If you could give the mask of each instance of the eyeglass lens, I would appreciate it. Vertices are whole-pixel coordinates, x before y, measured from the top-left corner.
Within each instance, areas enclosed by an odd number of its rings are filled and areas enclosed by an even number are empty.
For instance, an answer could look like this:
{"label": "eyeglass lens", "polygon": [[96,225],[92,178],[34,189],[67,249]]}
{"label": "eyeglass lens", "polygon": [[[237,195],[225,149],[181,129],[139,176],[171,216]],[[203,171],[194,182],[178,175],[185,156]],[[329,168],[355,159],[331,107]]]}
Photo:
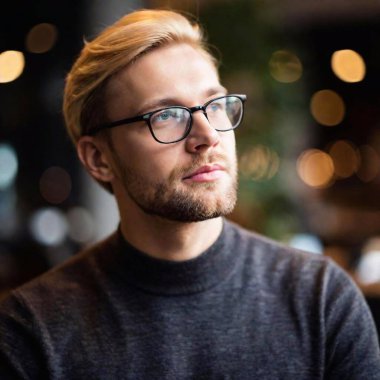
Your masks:
{"label": "eyeglass lens", "polygon": [[[189,129],[192,117],[190,111],[184,108],[176,107],[161,110],[153,114],[150,119],[150,123],[152,131],[156,139],[162,142],[173,142],[182,139],[187,133]],[[205,110],[210,126],[219,131],[227,131],[236,128],[240,123],[243,113],[243,104],[240,98],[233,96],[228,96],[216,99],[207,105]]]}

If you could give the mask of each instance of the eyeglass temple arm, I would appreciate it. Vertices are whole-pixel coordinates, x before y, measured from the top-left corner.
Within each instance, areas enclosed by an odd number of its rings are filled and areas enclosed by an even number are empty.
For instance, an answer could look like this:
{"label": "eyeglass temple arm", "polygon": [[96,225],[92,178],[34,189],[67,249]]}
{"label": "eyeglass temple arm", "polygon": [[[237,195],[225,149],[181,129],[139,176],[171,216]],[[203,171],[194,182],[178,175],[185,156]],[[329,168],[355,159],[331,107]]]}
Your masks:
{"label": "eyeglass temple arm", "polygon": [[139,121],[147,121],[149,118],[149,114],[143,114],[145,115],[135,116],[137,117],[128,118],[100,125],[89,132],[92,134],[94,134],[103,129],[107,129],[115,127],[120,125],[133,123]]}

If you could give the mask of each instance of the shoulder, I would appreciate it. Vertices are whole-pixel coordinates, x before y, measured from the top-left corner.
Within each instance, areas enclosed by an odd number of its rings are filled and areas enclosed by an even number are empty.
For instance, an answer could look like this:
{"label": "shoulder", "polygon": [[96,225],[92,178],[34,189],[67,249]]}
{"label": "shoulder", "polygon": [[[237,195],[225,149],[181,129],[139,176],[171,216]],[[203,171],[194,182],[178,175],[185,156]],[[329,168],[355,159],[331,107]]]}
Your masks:
{"label": "shoulder", "polygon": [[238,251],[242,258],[241,270],[245,277],[245,283],[270,292],[278,292],[284,295],[291,293],[294,299],[304,302],[309,298],[309,302],[326,302],[330,298],[344,295],[356,298],[362,298],[359,290],[347,273],[330,259],[322,255],[301,251],[285,245],[256,233],[247,230],[231,222],[227,222],[227,233],[234,242],[231,246]]}
{"label": "shoulder", "polygon": [[117,232],[106,239],[90,247],[84,249],[71,258],[34,279],[13,290],[5,299],[0,302],[0,312],[10,308],[17,308],[32,309],[31,312],[38,310],[49,310],[48,303],[56,308],[65,308],[65,305],[75,302],[79,302],[89,296],[102,276],[102,261],[112,258],[112,251],[116,250],[117,240]]}
{"label": "shoulder", "polygon": [[255,265],[263,270],[267,268],[275,271],[276,273],[289,270],[295,271],[302,270],[319,270],[326,267],[331,267],[335,269],[336,265],[330,260],[322,255],[312,253],[299,250],[239,226],[232,222],[226,221],[226,230],[230,240],[233,240],[233,246],[241,252],[245,257],[247,264]]}
{"label": "shoulder", "polygon": [[[296,319],[302,328],[309,326],[310,336],[318,331],[319,337],[325,344],[326,362],[326,372],[329,378],[337,378],[344,374],[350,373],[354,379],[359,378],[377,379],[380,371],[380,355],[376,331],[371,314],[362,293],[348,274],[331,260],[321,255],[300,251],[279,243],[255,233],[248,231],[232,223],[228,223],[229,235],[234,239],[236,249],[242,250],[244,255],[244,264],[241,269],[245,276],[244,285],[254,289],[255,294],[261,294],[264,300],[261,305],[267,305],[271,302],[270,308],[276,308],[279,316],[286,314],[286,310],[290,310],[292,316],[297,315]],[[366,375],[363,375],[363,363],[367,363]]]}

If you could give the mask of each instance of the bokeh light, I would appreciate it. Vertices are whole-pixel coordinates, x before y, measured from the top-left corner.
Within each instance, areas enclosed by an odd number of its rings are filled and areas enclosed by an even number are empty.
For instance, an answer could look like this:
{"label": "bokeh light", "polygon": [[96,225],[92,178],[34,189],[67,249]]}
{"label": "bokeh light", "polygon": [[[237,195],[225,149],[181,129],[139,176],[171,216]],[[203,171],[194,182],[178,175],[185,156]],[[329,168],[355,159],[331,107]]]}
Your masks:
{"label": "bokeh light", "polygon": [[40,179],[40,190],[41,194],[46,201],[52,204],[59,204],[66,200],[70,194],[71,190],[71,178],[68,172],[64,169],[60,167],[54,166],[47,169],[42,175]]}
{"label": "bokeh light", "polygon": [[357,271],[356,273],[359,281],[363,284],[369,284],[373,283],[380,282],[380,236],[373,236],[367,241],[362,250],[362,253],[357,266]]}
{"label": "bokeh light", "polygon": [[16,153],[12,146],[5,144],[0,144],[0,189],[3,190],[7,188],[12,185],[16,177],[18,169],[18,162]]}
{"label": "bokeh light", "polygon": [[334,126],[342,122],[345,115],[345,105],[343,100],[340,95],[335,92],[331,90],[325,89],[326,90],[321,90],[314,93],[311,99],[310,107],[311,113],[316,121],[322,125],[327,126]]}
{"label": "bokeh light", "polygon": [[89,212],[85,208],[81,207],[76,207],[69,210],[67,217],[69,225],[69,231],[68,231],[70,238],[76,242],[81,243],[86,243],[90,241],[94,236],[95,228],[93,219]]}
{"label": "bokeh light", "polygon": [[63,242],[66,237],[68,228],[67,223],[65,216],[62,211],[56,208],[46,208],[36,211],[32,216],[30,222],[30,228],[32,235],[36,241],[44,245],[51,246],[59,245]]}
{"label": "bokeh light", "polygon": [[25,43],[27,50],[33,53],[44,53],[50,50],[54,45],[57,39],[58,34],[57,29],[53,24],[45,23],[40,24],[36,25],[28,32]]}
{"label": "bokeh light", "polygon": [[320,150],[316,149],[311,149],[306,151],[301,154],[297,161],[297,171],[299,176],[304,183],[311,187],[316,188],[323,188],[331,185],[334,177],[334,166],[332,158],[326,153]]}
{"label": "bokeh light", "polygon": [[361,283],[366,284],[374,283],[380,281],[380,251],[375,251],[368,253],[362,257],[358,265],[357,274],[359,279]]}
{"label": "bokeh light", "polygon": [[273,78],[280,82],[285,83],[291,83],[299,80],[302,75],[303,68],[300,59],[296,55],[291,52],[284,50],[280,50],[273,53],[270,59],[269,64],[269,69],[271,74]]}
{"label": "bokeh light", "polygon": [[354,144],[349,141],[345,140],[339,140],[332,144],[329,150],[330,155],[333,160],[335,173],[336,176],[342,178],[347,178],[351,176],[358,170],[360,163],[360,155],[357,149]]}
{"label": "bokeh light", "polygon": [[276,152],[266,146],[262,145],[257,145],[251,149],[247,151],[241,156],[240,161],[240,170],[243,175],[248,178],[255,180],[268,180],[274,177],[278,171],[280,163],[280,160]]}
{"label": "bokeh light", "polygon": [[300,233],[295,235],[290,239],[289,244],[292,247],[301,250],[309,252],[318,254],[322,254],[323,252],[323,247],[322,243],[318,237],[312,234],[304,233]]}
{"label": "bokeh light", "polygon": [[378,175],[380,171],[380,158],[378,154],[374,148],[369,145],[363,145],[359,147],[360,159],[360,165],[358,170],[356,174],[362,182],[369,182],[375,179]]}
{"label": "bokeh light", "polygon": [[345,82],[353,83],[362,81],[364,79],[366,71],[366,66],[364,61],[360,54],[354,51],[349,49],[345,49],[334,52],[331,58],[331,66],[333,71],[338,78]]}
{"label": "bokeh light", "polygon": [[9,50],[4,52],[0,54],[0,83],[6,83],[11,82],[18,78],[22,73],[24,69],[25,65],[25,61],[23,53],[18,51]]}

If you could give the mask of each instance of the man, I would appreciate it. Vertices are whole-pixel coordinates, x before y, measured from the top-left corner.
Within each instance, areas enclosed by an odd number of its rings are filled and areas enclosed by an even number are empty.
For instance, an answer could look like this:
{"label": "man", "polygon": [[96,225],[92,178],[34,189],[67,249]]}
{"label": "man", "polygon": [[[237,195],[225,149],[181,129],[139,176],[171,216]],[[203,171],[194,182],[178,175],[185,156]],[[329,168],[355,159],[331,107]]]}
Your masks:
{"label": "man", "polygon": [[65,92],[64,109],[67,127],[76,146],[80,160],[94,179],[114,193],[120,212],[120,228],[114,235],[39,278],[14,291],[2,304],[0,314],[0,379],[326,379],[380,379],[379,351],[373,321],[362,297],[347,276],[330,262],[318,257],[297,252],[242,229],[224,219],[235,205],[237,175],[234,130],[241,123],[245,95],[230,95],[219,81],[215,61],[205,47],[199,28],[177,13],[168,11],[143,10],[127,15],[85,46],[68,76]]}

